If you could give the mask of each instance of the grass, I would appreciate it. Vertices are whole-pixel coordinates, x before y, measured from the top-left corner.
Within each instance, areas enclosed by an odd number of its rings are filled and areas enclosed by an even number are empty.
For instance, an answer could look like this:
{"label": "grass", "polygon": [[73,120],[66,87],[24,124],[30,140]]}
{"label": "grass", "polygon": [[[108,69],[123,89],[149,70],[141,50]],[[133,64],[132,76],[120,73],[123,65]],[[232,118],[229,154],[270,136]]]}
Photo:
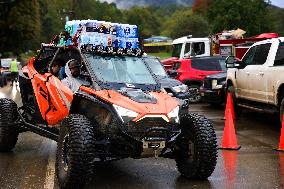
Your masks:
{"label": "grass", "polygon": [[161,52],[157,53],[146,53],[149,55],[159,57],[161,60],[171,57],[171,53],[165,52]]}

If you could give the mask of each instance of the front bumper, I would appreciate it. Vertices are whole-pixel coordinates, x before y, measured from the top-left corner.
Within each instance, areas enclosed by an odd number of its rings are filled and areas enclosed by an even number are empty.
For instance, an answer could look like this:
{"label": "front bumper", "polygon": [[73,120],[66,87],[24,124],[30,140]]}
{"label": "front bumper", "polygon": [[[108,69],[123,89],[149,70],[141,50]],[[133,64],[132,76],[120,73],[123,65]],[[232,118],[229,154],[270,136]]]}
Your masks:
{"label": "front bumper", "polygon": [[221,103],[225,102],[225,98],[224,89],[222,88],[220,89],[215,89],[217,90],[210,89],[212,90],[206,89],[202,89],[201,91],[201,95],[203,98],[205,102],[212,103]]}

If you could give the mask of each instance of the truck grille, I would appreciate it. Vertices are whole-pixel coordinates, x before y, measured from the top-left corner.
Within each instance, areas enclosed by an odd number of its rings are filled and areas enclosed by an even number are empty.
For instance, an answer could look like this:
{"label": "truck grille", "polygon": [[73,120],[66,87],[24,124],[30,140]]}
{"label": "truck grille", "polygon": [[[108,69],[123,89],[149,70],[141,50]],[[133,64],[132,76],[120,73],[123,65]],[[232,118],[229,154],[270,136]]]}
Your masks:
{"label": "truck grille", "polygon": [[[165,128],[169,130],[170,131],[178,131],[179,129],[177,125],[168,123],[163,119],[161,118],[145,118],[140,121],[136,122],[130,122],[127,124],[126,131],[128,134],[138,140],[139,140],[146,134],[149,129],[154,128]],[[152,132],[147,135],[149,137],[158,137],[166,138],[167,136],[167,134],[164,129],[164,132]]]}
{"label": "truck grille", "polygon": [[204,88],[209,89],[213,88],[212,87],[212,83],[210,79],[206,78],[205,77],[204,84]]}

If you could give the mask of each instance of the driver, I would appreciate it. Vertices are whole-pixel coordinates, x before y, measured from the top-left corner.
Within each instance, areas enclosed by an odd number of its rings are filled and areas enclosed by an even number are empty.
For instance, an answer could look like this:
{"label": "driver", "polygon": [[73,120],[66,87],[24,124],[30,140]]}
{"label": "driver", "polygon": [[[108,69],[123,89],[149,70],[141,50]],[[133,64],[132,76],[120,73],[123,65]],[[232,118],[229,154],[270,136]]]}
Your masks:
{"label": "driver", "polygon": [[71,59],[66,63],[65,70],[67,77],[62,80],[62,83],[66,86],[70,88],[73,92],[75,92],[79,89],[81,85],[89,85],[89,82],[88,82],[81,77],[80,76],[80,64],[77,60],[73,59]]}

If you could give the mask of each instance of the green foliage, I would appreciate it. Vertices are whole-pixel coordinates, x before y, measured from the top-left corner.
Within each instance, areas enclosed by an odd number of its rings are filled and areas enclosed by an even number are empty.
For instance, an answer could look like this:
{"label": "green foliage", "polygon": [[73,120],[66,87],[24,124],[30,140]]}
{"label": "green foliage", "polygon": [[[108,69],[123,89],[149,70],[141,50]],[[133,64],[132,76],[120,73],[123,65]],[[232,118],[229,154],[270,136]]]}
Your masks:
{"label": "green foliage", "polygon": [[28,61],[30,58],[35,56],[37,54],[33,51],[27,51],[27,52],[19,54],[18,61],[19,61],[24,65],[26,65]]}
{"label": "green foliage", "polygon": [[159,32],[160,23],[158,21],[151,13],[147,8],[134,7],[129,10],[124,12],[124,13],[126,16],[126,17],[125,21],[130,24],[134,24],[138,25],[140,31],[140,36],[144,38],[147,37],[149,37],[154,34],[158,34]]}
{"label": "green foliage", "polygon": [[203,37],[208,36],[209,32],[209,25],[204,17],[198,15],[192,14],[192,10],[184,10],[182,11],[178,11],[174,13],[170,19],[164,23],[163,28],[163,34],[164,34],[173,38],[176,38],[188,35],[192,35],[195,37]]}
{"label": "green foliage", "polygon": [[267,32],[271,32],[274,30],[274,26],[272,18],[270,13],[268,9],[269,2],[262,0],[248,0],[244,2],[243,0],[209,0],[209,9],[207,15],[208,20],[212,27],[212,32],[214,33],[219,32],[225,29],[233,29],[240,28],[245,30],[247,36],[252,36],[261,33]]}
{"label": "green foliage", "polygon": [[160,60],[161,60],[171,57],[171,53],[167,52],[160,52],[156,53],[146,53],[149,55],[154,56],[160,58]]}
{"label": "green foliage", "polygon": [[14,6],[10,11],[8,17],[9,38],[7,42],[8,47],[10,47],[16,54],[17,49],[22,49],[26,50],[30,48],[34,48],[39,41],[40,23],[40,8],[38,0],[20,0],[22,1],[18,1],[17,6]]}
{"label": "green foliage", "polygon": [[[0,51],[3,55],[6,52],[12,52],[17,55],[30,49],[37,50],[42,42],[46,43],[50,42],[54,35],[59,34],[64,28],[67,16],[69,20],[76,19],[92,19],[110,21],[108,22],[138,24],[141,37],[146,38],[155,35],[164,35],[175,38],[190,34],[196,37],[204,37],[211,33],[216,33],[226,29],[234,29],[238,27],[247,31],[247,36],[252,36],[264,32],[278,32],[284,36],[284,10],[269,6],[270,1],[264,0],[207,0],[209,4],[207,12],[207,3],[203,10],[201,15],[197,10],[193,15],[191,8],[182,6],[175,4],[167,4],[156,7],[134,7],[128,10],[121,10],[117,8],[115,4],[102,3],[97,0],[15,0],[8,4],[0,4]],[[202,2],[206,0],[198,0]]]}
{"label": "green foliage", "polygon": [[271,15],[272,15],[274,21],[275,27],[275,31],[279,33],[280,36],[284,36],[284,9],[276,8],[272,8],[272,6],[269,10]]}

